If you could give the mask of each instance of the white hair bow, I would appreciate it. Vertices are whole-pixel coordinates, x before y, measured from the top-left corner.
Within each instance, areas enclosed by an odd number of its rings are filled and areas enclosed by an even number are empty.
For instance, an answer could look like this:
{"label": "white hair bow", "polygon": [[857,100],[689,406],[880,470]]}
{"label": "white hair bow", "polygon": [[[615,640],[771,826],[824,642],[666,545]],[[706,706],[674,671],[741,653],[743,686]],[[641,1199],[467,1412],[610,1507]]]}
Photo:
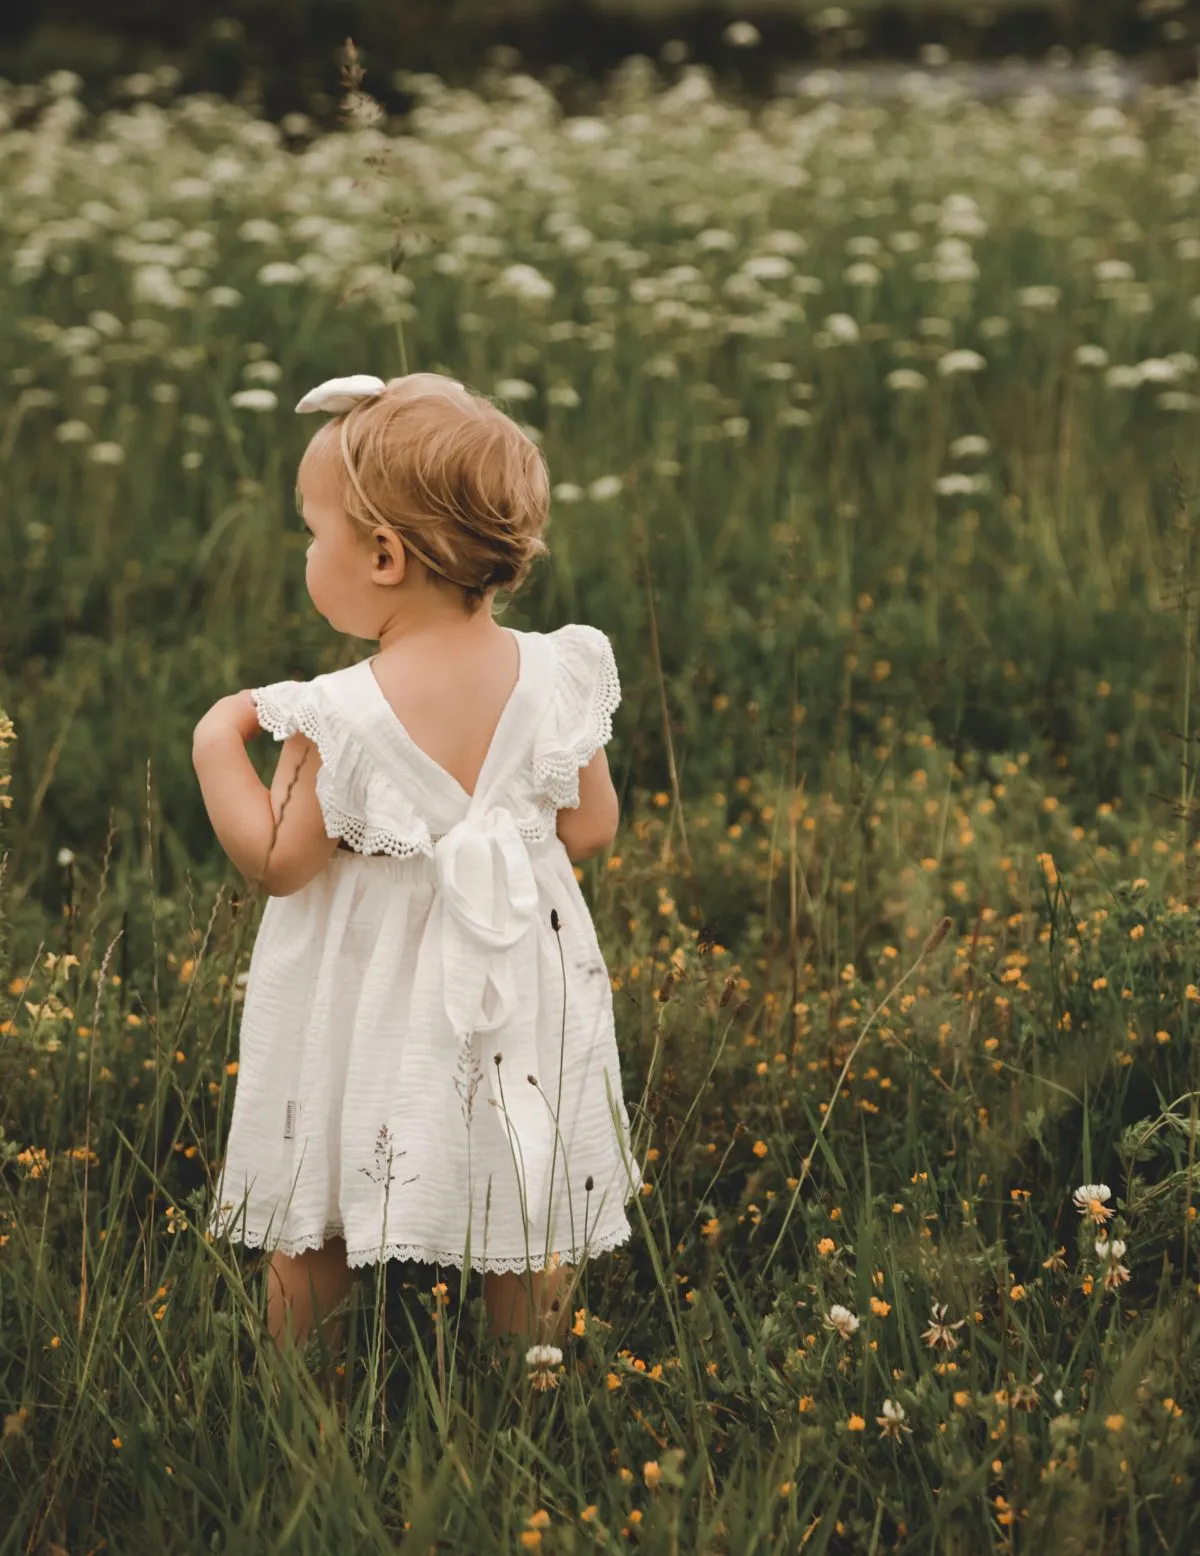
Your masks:
{"label": "white hair bow", "polygon": [[[294,408],[300,413],[322,411],[338,414],[349,411],[361,401],[373,398],[383,392],[386,386],[383,380],[372,375],[357,374],[328,380],[307,392]],[[465,387],[461,382],[444,378],[439,387],[461,390]]]}
{"label": "white hair bow", "polygon": [[322,411],[339,414],[350,410],[362,400],[372,398],[381,393],[386,386],[383,380],[372,375],[358,374],[330,379],[307,392],[294,408],[300,413]]}

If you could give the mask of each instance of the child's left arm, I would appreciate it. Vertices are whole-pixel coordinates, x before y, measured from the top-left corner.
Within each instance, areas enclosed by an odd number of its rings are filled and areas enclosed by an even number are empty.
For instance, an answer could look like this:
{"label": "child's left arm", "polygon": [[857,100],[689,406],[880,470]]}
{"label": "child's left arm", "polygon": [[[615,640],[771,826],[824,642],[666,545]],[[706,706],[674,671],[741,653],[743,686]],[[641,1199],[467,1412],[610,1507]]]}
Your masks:
{"label": "child's left arm", "polygon": [[213,828],[231,861],[251,885],[260,885],[268,895],[288,895],[306,885],[326,863],[339,839],[327,837],[315,785],[320,759],[315,745],[299,732],[286,738],[270,791],[258,778],[244,746],[261,728],[249,689],[218,700],[196,725],[193,737],[193,763]]}

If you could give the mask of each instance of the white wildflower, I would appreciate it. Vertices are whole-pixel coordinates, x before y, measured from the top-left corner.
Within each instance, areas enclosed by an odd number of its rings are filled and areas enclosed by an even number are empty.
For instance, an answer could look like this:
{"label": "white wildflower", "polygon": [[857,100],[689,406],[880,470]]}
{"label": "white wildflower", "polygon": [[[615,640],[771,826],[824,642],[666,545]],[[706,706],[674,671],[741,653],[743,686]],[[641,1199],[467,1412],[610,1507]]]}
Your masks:
{"label": "white wildflower", "polygon": [[1142,375],[1140,366],[1118,364],[1107,369],[1104,380],[1107,387],[1113,389],[1132,390],[1138,388],[1142,381]]}
{"label": "white wildflower", "polygon": [[555,296],[554,284],[533,266],[521,262],[507,267],[502,271],[495,284],[495,291],[527,301],[547,301]]}
{"label": "white wildflower", "polygon": [[1089,1217],[1098,1224],[1103,1224],[1114,1215],[1115,1211],[1106,1207],[1106,1203],[1111,1197],[1111,1190],[1106,1184],[1088,1183],[1080,1186],[1074,1191],[1073,1200],[1075,1207],[1080,1214]]}
{"label": "white wildflower", "polygon": [[1022,288],[1017,292],[1017,300],[1020,305],[1031,310],[1045,312],[1053,311],[1057,306],[1061,296],[1060,289],[1053,285],[1035,285]]}
{"label": "white wildflower", "polygon": [[839,1304],[833,1304],[823,1322],[826,1327],[836,1331],[845,1340],[849,1340],[859,1328],[859,1319],[850,1310]]}
{"label": "white wildflower", "polygon": [[229,286],[220,285],[212,288],[205,294],[205,300],[212,306],[220,308],[230,308],[235,307],[243,300],[242,294],[234,288]]}
{"label": "white wildflower", "polygon": [[282,236],[279,227],[272,221],[262,218],[251,218],[241,224],[237,231],[240,238],[245,242],[260,244],[271,244],[278,243]]}
{"label": "white wildflower", "polygon": [[534,385],[525,380],[517,378],[506,378],[498,381],[495,386],[495,394],[497,398],[521,402],[535,398],[537,392]]}
{"label": "white wildflower", "polygon": [[583,489],[575,483],[565,482],[555,485],[552,491],[553,500],[564,503],[573,503],[582,500],[584,493]]}
{"label": "white wildflower", "polygon": [[257,273],[257,280],[265,286],[296,284],[304,280],[304,272],[299,265],[285,261],[275,261],[262,266]]}
{"label": "white wildflower", "polygon": [[902,1431],[911,1433],[911,1428],[905,1423],[905,1412],[900,1404],[888,1398],[882,1402],[882,1413],[875,1418],[881,1429],[880,1437],[890,1437],[898,1440]]}
{"label": "white wildflower", "polygon": [[919,233],[910,229],[896,231],[888,236],[888,245],[895,253],[910,253],[920,248],[923,240]]}
{"label": "white wildflower", "polygon": [[1156,402],[1160,409],[1172,412],[1185,413],[1200,409],[1200,396],[1186,391],[1168,391],[1159,395]]}
{"label": "white wildflower", "polygon": [[117,316],[105,310],[95,310],[88,315],[88,324],[100,334],[111,338],[121,334],[124,327],[122,322]]}
{"label": "white wildflower", "polygon": [[890,389],[897,393],[916,392],[922,390],[927,386],[927,380],[925,376],[916,370],[908,368],[898,368],[888,373],[885,382]]}
{"label": "white wildflower", "polygon": [[862,260],[850,265],[844,273],[844,279],[848,285],[855,286],[868,287],[877,285],[882,277],[881,272],[877,266],[866,260]]}
{"label": "white wildflower", "polygon": [[986,359],[976,351],[968,349],[956,349],[946,353],[937,361],[937,370],[940,376],[945,377],[966,373],[973,373],[981,371],[986,367]]}
{"label": "white wildflower", "polygon": [[722,36],[723,40],[732,47],[747,48],[756,47],[761,41],[761,36],[757,28],[750,22],[743,20],[738,20],[730,23],[723,31]]}
{"label": "white wildflower", "polygon": [[955,471],[939,477],[934,483],[934,490],[940,495],[954,496],[978,495],[990,490],[990,478],[985,474],[969,475]]}
{"label": "white wildflower", "polygon": [[1126,1250],[1126,1244],[1120,1239],[1103,1239],[1095,1241],[1096,1256],[1103,1262],[1105,1269],[1103,1284],[1106,1292],[1111,1292],[1130,1279],[1130,1270],[1121,1262]]}
{"label": "white wildflower", "polygon": [[47,75],[43,83],[52,97],[59,98],[76,96],[84,84],[82,77],[69,69],[58,69]]}
{"label": "white wildflower", "polygon": [[1107,366],[1109,359],[1107,351],[1101,346],[1093,344],[1082,344],[1075,349],[1074,360],[1077,365],[1084,368],[1101,369]]}
{"label": "white wildflower", "polygon": [[965,1325],[965,1319],[948,1324],[946,1320],[947,1306],[936,1302],[932,1304],[930,1325],[921,1335],[931,1349],[943,1349],[949,1351],[957,1348],[958,1340],[954,1332]]}
{"label": "white wildflower", "polygon": [[787,257],[781,254],[760,254],[752,256],[745,261],[741,268],[742,273],[758,280],[780,280],[788,278],[794,273],[795,267]]}
{"label": "white wildflower", "polygon": [[268,388],[257,387],[236,391],[230,398],[230,404],[236,408],[262,413],[269,412],[278,407],[278,396]]}
{"label": "white wildflower", "polygon": [[979,327],[981,335],[988,340],[1000,339],[1009,334],[1012,328],[1010,319],[1000,315],[990,315],[981,319]]}
{"label": "white wildflower", "polygon": [[852,343],[860,340],[860,331],[856,320],[850,315],[843,313],[835,313],[828,316],[823,323],[825,331],[831,343]]}
{"label": "white wildflower", "polygon": [[248,362],[243,369],[243,377],[251,383],[264,384],[271,384],[278,383],[282,376],[282,367],[270,359]]}
{"label": "white wildflower", "polygon": [[578,144],[597,144],[607,140],[611,133],[609,126],[602,119],[580,115],[566,120],[561,132],[565,138]]}
{"label": "white wildflower", "polygon": [[619,495],[623,489],[623,479],[617,475],[607,475],[593,480],[588,487],[588,496],[595,501],[603,501],[612,499]]}
{"label": "white wildflower", "polygon": [[56,428],[54,434],[56,440],[62,443],[79,443],[91,440],[94,435],[92,430],[85,421],[77,419],[72,419],[60,423]]}
{"label": "white wildflower", "polygon": [[1180,375],[1178,368],[1170,361],[1164,358],[1148,358],[1136,365],[1143,383],[1174,383]]}
{"label": "white wildflower", "polygon": [[107,466],[116,466],[122,464],[125,459],[125,451],[120,444],[113,442],[100,442],[94,444],[89,451],[89,458],[94,463]]}
{"label": "white wildflower", "polygon": [[549,388],[546,395],[546,399],[550,405],[567,408],[577,408],[581,403],[579,394],[575,388],[568,384],[558,384]]}
{"label": "white wildflower", "polygon": [[987,438],[972,433],[958,438],[951,443],[949,450],[951,458],[965,458],[982,457],[990,452],[990,444]]}
{"label": "white wildflower", "polygon": [[532,1369],[527,1376],[532,1386],[539,1390],[546,1390],[557,1387],[558,1380],[554,1370],[561,1366],[563,1354],[559,1347],[550,1345],[535,1345],[526,1350],[525,1363]]}
{"label": "white wildflower", "polygon": [[723,228],[707,228],[696,235],[694,241],[697,247],[703,250],[728,250],[736,247],[738,241],[735,233]]}
{"label": "white wildflower", "polygon": [[65,867],[73,862],[75,858],[74,852],[68,847],[63,846],[57,853],[57,863],[61,866]]}

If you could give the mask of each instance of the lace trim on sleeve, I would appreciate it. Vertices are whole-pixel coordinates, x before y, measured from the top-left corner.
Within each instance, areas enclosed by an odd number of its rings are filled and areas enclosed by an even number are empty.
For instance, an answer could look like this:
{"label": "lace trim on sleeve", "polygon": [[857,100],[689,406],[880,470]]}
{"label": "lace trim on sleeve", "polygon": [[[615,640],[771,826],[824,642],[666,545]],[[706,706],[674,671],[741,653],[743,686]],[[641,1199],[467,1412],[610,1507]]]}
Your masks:
{"label": "lace trim on sleeve", "polygon": [[316,777],[316,791],[328,838],[342,837],[354,851],[404,858],[431,851],[432,844],[427,827],[412,805],[387,776],[376,772],[370,754],[363,750],[324,696],[310,694],[309,683],[290,681],[256,689],[251,692],[262,728],[280,741],[299,731],[317,747],[321,761]]}
{"label": "lace trim on sleeve", "polygon": [[[406,804],[403,822],[394,816],[398,804],[394,797],[390,808],[393,816],[375,821],[361,811],[352,811],[346,808],[347,802],[321,768],[317,776],[317,792],[329,836],[339,836],[356,852],[363,854],[386,854],[398,859],[433,853],[433,839],[424,821],[410,804]],[[373,810],[369,793],[365,812]]]}
{"label": "lace trim on sleeve", "polygon": [[620,704],[621,690],[617,668],[611,645],[605,635],[596,631],[596,677],[584,715],[583,727],[576,738],[559,750],[540,754],[533,760],[536,783],[553,801],[556,808],[579,808],[579,772],[612,737],[612,715]]}
{"label": "lace trim on sleeve", "polygon": [[[251,690],[250,694],[262,729],[281,741],[302,728],[301,715],[304,705],[301,699],[306,691],[306,683],[299,681],[285,681]],[[302,731],[316,742],[316,738],[307,727]],[[308,722],[315,723],[310,709]]]}

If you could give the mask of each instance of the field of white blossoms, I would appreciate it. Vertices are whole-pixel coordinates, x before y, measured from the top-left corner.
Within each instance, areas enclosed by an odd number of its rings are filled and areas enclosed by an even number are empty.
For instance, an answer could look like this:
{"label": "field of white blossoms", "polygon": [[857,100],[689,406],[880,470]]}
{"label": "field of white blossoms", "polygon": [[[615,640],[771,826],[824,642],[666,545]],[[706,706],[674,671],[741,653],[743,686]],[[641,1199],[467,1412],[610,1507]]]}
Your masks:
{"label": "field of white blossoms", "polygon": [[[0,84],[0,435],[5,473],[0,569],[0,1553],[288,1551],[775,1553],[1192,1552],[1200,1545],[1197,1204],[1200,857],[1193,812],[1200,401],[1200,96],[1180,89],[1119,102],[1099,61],[1091,96],[977,103],[926,73],[885,104],[817,75],[800,98],[749,105],[720,99],[700,68],[666,82],[631,60],[593,116],[566,118],[534,79],[497,68],[467,93],[417,75],[411,114],[383,123],[360,95],[335,130],[176,93],[169,73],[128,78],[96,109],[65,71],[32,88]],[[486,1336],[478,1277],[413,1264],[365,1274],[350,1305],[345,1352],[298,1370],[264,1338],[262,1265],[202,1233],[236,1086],[239,1007],[259,908],[214,842],[191,767],[191,728],[219,695],[360,659],[310,607],[293,496],[301,392],[328,375],[445,369],[499,400],[542,441],[555,483],[549,557],[507,612],[522,627],[593,621],[612,637],[624,688],[609,757],[624,808],[615,848],[578,869],[609,965],[642,1183],[631,1244],[582,1268],[563,1354],[511,1351]]]}

